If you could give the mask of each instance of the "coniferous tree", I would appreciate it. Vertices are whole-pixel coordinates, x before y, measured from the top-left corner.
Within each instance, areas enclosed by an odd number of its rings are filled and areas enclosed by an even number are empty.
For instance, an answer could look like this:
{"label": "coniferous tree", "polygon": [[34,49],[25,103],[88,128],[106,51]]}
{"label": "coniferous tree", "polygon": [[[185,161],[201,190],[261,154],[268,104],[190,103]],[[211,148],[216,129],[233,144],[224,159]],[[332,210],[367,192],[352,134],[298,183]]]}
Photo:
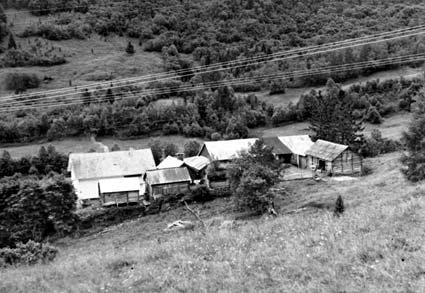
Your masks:
{"label": "coniferous tree", "polygon": [[406,145],[408,152],[407,154],[403,156],[401,160],[403,165],[402,171],[408,180],[415,182],[420,181],[425,179],[425,111],[423,106],[418,113],[417,112],[407,132],[403,133],[403,139]]}
{"label": "coniferous tree", "polygon": [[8,49],[17,49],[17,45],[15,41],[14,37],[12,33],[10,33],[9,38]]}
{"label": "coniferous tree", "polygon": [[315,139],[321,139],[337,143],[349,145],[353,145],[362,140],[362,135],[359,133],[363,130],[362,121],[358,121],[353,113],[354,111],[353,103],[349,95],[348,95],[337,85],[330,79],[327,84],[326,88],[326,92],[323,96],[320,92],[317,98],[317,107],[313,111],[312,116],[310,119],[310,128],[314,133]]}
{"label": "coniferous tree", "polygon": [[126,49],[126,52],[129,54],[134,54],[135,52],[135,51],[134,47],[131,42],[128,42]]}
{"label": "coniferous tree", "polygon": [[334,215],[339,217],[340,216],[343,214],[345,209],[342,197],[343,196],[339,195],[336,201],[334,211]]}

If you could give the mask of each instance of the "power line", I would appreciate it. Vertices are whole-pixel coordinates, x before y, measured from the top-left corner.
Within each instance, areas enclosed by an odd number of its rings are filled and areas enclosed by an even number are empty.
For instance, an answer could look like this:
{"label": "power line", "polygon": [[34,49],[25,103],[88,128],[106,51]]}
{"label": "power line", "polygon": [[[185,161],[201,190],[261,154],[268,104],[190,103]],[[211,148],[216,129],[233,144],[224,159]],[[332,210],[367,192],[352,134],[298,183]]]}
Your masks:
{"label": "power line", "polygon": [[[291,59],[326,53],[338,50],[366,45],[369,44],[383,42],[420,35],[425,33],[425,31],[417,28],[410,28],[385,33],[374,36],[365,37],[333,43],[323,45],[291,50],[267,55],[219,63],[214,64],[211,66],[200,66],[188,69],[179,70],[171,73],[161,73],[123,79],[119,80],[95,83],[88,85],[33,93],[18,96],[19,97],[28,97],[46,94],[64,93],[74,91],[74,93],[59,95],[62,96],[76,95],[75,90],[79,88],[86,89],[93,87],[98,87],[102,85],[111,85],[111,83],[127,83],[121,86],[109,87],[114,88],[124,87],[137,84],[143,84],[155,81],[160,81],[192,76],[194,73],[202,74],[227,70],[248,66],[252,66],[274,61],[278,61]],[[17,98],[16,94],[11,96],[3,96],[3,100],[13,99]],[[190,72],[190,74],[176,76],[176,74]],[[273,59],[249,63],[258,60],[267,59],[265,58],[271,58]],[[92,92],[105,89],[97,89],[89,92]],[[373,40],[380,37],[385,39]],[[222,67],[229,64],[227,69]],[[248,63],[246,64],[238,65],[238,63]],[[150,80],[158,77],[161,78],[154,80]],[[287,55],[287,57],[275,58]],[[423,29],[425,26],[418,26]],[[204,68],[209,70],[202,71]],[[342,47],[339,45],[348,45]],[[234,67],[232,64],[236,64]],[[195,70],[201,70],[198,72]],[[53,96],[53,98],[59,96]]]}
{"label": "power line", "polygon": [[[142,91],[138,92],[145,95],[171,94],[175,92],[180,92],[204,90],[209,89],[209,87],[218,87],[220,86],[246,84],[244,83],[255,81],[284,79],[313,76],[319,74],[330,74],[338,72],[343,72],[349,69],[354,70],[362,69],[370,67],[414,62],[423,61],[425,58],[425,53],[415,55],[405,56],[397,58],[390,58],[372,61],[341,65],[328,67],[281,74],[276,74],[265,76],[241,78],[241,79],[225,81],[213,82],[206,84],[193,87],[186,87],[170,90],[162,90]],[[34,104],[11,107],[12,108],[2,107],[0,109],[11,110],[15,111],[25,109],[39,108],[76,105],[86,103],[88,99],[97,102],[110,100],[108,96],[104,96],[102,97],[82,97],[77,100],[73,99],[60,102],[58,101],[51,101],[55,104],[46,103],[38,104],[35,108]],[[121,94],[114,94],[115,97],[123,95],[121,99],[128,98],[136,98],[137,91],[131,95]]]}

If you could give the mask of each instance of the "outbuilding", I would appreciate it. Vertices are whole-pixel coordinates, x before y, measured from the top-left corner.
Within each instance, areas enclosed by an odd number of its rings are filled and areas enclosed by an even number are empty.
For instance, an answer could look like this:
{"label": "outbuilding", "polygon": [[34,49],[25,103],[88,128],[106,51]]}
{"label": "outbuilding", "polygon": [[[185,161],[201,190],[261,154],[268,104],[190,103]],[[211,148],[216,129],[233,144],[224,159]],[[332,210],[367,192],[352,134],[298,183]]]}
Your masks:
{"label": "outbuilding", "polygon": [[350,175],[358,173],[361,173],[363,165],[362,158],[360,155],[350,150],[349,146],[334,143],[322,140],[317,140],[311,148],[306,153],[308,157],[309,163],[317,169],[335,175]]}
{"label": "outbuilding", "polygon": [[131,177],[127,178],[119,178],[105,179],[99,180],[99,192],[101,201],[104,206],[108,206],[115,205],[139,203],[143,198],[145,191],[145,184],[140,177]]}
{"label": "outbuilding", "polygon": [[308,168],[308,162],[306,153],[313,145],[311,138],[307,135],[297,135],[295,136],[280,136],[279,139],[282,143],[290,152],[289,154],[284,154],[283,157],[285,163],[291,164],[303,169]]}
{"label": "outbuilding", "polygon": [[155,170],[151,170],[147,171],[145,177],[148,189],[149,196],[155,199],[165,196],[183,194],[189,191],[189,186],[191,182],[191,178],[189,173],[186,167],[182,167],[180,168],[172,168]]}

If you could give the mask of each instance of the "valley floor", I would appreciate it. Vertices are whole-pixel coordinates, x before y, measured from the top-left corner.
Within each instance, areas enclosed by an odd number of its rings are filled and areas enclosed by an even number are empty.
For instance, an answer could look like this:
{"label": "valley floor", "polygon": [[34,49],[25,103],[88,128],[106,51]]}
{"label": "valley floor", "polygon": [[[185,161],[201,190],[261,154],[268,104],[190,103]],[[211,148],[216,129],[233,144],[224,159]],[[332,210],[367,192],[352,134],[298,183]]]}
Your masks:
{"label": "valley floor", "polygon": [[[277,199],[280,217],[274,218],[265,217],[247,221],[235,221],[231,206],[231,199],[219,199],[203,205],[193,205],[200,213],[208,227],[204,235],[199,226],[193,231],[166,233],[162,231],[167,224],[178,219],[196,220],[183,208],[161,214],[138,219],[107,229],[100,233],[78,239],[68,239],[55,244],[62,248],[59,257],[51,264],[17,268],[0,271],[0,292],[156,292],[160,291],[181,292],[256,292],[260,291],[283,292],[423,292],[425,288],[425,196],[425,183],[411,184],[404,179],[400,172],[399,152],[367,160],[375,173],[354,181],[341,181],[329,180],[325,182],[301,181],[282,184],[292,193]],[[332,217],[333,205],[338,195],[342,195],[347,209],[341,218]]]}

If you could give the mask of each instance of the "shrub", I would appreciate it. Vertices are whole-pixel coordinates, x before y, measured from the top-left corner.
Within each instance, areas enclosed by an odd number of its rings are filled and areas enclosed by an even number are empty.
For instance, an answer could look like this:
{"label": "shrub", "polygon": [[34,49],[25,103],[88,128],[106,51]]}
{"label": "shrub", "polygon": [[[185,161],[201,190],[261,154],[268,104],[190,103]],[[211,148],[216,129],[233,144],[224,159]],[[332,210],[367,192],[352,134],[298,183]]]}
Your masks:
{"label": "shrub", "polygon": [[12,73],[8,73],[6,76],[5,81],[6,89],[8,90],[12,90],[18,92],[22,92],[26,90],[31,88],[35,88],[39,87],[40,83],[40,79],[38,77],[35,73],[21,73],[16,72]]}
{"label": "shrub", "polygon": [[373,169],[369,166],[367,165],[363,165],[361,172],[362,177],[363,176],[367,176],[373,173]]}
{"label": "shrub", "polygon": [[382,118],[376,107],[372,106],[371,106],[368,111],[366,115],[366,120],[371,123],[374,124],[378,124],[382,123]]}
{"label": "shrub", "polygon": [[18,243],[15,248],[6,248],[0,249],[0,267],[12,266],[19,265],[32,265],[40,263],[44,264],[50,262],[54,260],[58,253],[58,249],[54,247],[47,244],[38,243],[30,240],[26,244]]}
{"label": "shrub", "polygon": [[189,140],[191,141],[186,142],[184,146],[184,151],[185,157],[189,157],[196,156],[198,153],[201,147],[201,145],[198,141],[194,140]]}
{"label": "shrub", "polygon": [[276,81],[272,81],[270,88],[270,95],[279,94],[284,94],[286,91],[286,85],[284,81],[282,80],[278,80]]}
{"label": "shrub", "polygon": [[222,137],[220,133],[216,132],[215,132],[211,134],[211,140],[216,141],[218,141],[222,139]]}
{"label": "shrub", "polygon": [[192,189],[192,199],[197,202],[201,202],[201,203],[209,201],[214,199],[213,195],[211,194],[210,189],[206,186],[196,186],[196,187]]}

